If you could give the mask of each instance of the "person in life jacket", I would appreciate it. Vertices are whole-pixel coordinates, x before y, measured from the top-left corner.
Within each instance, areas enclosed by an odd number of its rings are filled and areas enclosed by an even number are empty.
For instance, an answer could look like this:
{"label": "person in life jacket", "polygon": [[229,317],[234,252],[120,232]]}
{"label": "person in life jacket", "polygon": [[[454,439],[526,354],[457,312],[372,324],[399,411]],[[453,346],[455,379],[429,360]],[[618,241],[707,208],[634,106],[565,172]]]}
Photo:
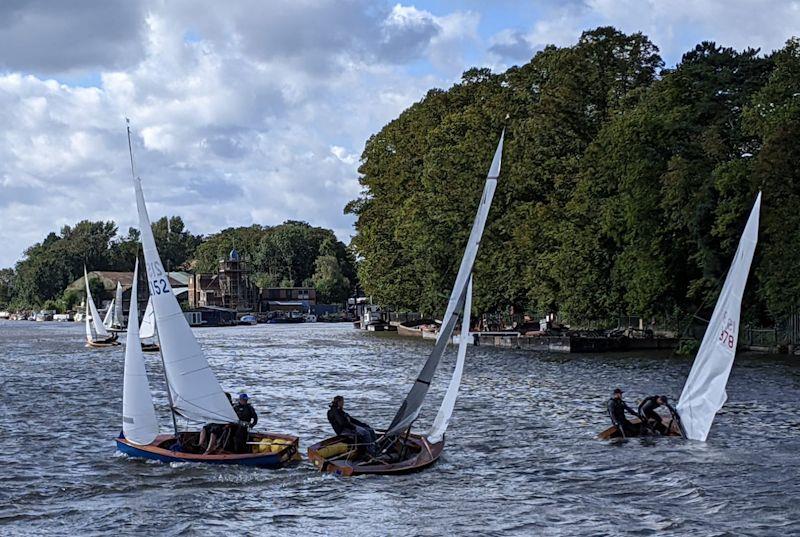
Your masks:
{"label": "person in life jacket", "polygon": [[374,430],[367,424],[349,415],[344,409],[344,397],[338,394],[334,398],[327,413],[327,417],[332,427],[337,435],[355,436],[358,443],[363,445],[366,449],[367,453],[373,457],[377,455],[376,436]]}
{"label": "person in life jacket", "polygon": [[638,427],[629,421],[625,416],[626,412],[638,418],[638,413],[626,403],[622,398],[623,391],[619,388],[615,388],[612,397],[607,403],[607,409],[613,424],[619,428],[623,436],[635,435],[638,431]]}

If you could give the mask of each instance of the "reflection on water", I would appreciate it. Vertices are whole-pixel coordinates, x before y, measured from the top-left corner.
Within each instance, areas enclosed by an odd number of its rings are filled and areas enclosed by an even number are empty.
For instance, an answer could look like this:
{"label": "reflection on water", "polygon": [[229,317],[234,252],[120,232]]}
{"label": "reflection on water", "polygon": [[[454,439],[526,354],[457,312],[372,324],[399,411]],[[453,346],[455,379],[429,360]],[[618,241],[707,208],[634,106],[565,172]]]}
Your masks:
{"label": "reflection on water", "polygon": [[[623,386],[629,399],[662,392],[677,398],[691,362],[665,354],[583,355],[579,356],[536,354],[470,347],[461,395],[448,434],[446,451],[436,467],[410,476],[342,478],[319,474],[306,463],[276,471],[246,468],[147,463],[115,455],[113,439],[120,429],[123,349],[88,349],[83,346],[81,324],[0,322],[0,534],[141,532],[174,535],[229,531],[295,535],[495,533],[540,534],[786,534],[800,532],[800,419],[796,411],[800,390],[800,361],[786,358],[738,357],[728,388],[730,401],[718,416],[707,444],[667,439],[607,443],[593,438],[608,423],[603,405],[615,385]],[[330,434],[324,411],[333,394],[345,394],[348,411],[380,427],[389,423],[431,346],[429,342],[356,331],[345,325],[315,324],[195,330],[225,389],[248,392],[261,417],[260,423],[271,430],[300,435],[302,448]],[[158,355],[146,357],[163,430],[170,430]],[[447,356],[419,423],[430,425],[455,358]]]}

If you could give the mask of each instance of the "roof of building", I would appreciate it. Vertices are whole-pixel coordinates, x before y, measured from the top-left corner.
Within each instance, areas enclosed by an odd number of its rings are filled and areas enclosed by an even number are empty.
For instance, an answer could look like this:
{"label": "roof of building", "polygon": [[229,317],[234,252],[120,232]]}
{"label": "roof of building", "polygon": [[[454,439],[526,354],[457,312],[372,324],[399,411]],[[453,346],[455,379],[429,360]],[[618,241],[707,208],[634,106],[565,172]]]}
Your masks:
{"label": "roof of building", "polygon": [[[102,283],[106,291],[112,291],[116,289],[117,281],[121,284],[123,291],[127,291],[132,287],[133,277],[133,272],[107,271],[90,271],[88,274],[89,279],[99,279]],[[173,288],[180,287],[185,287],[188,283],[188,274],[179,272],[169,272],[169,283]],[[66,289],[81,291],[85,289],[84,277],[80,277],[68,285]],[[182,280],[186,274],[185,281]]]}

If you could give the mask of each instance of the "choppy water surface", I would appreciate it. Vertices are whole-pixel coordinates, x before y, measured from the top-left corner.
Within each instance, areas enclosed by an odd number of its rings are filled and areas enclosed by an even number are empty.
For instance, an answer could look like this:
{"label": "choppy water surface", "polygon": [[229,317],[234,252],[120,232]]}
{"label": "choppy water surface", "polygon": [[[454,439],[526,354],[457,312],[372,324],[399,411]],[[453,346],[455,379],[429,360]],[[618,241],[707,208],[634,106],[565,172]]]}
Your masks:
{"label": "choppy water surface", "polygon": [[[707,444],[670,439],[608,443],[593,438],[607,423],[603,402],[616,384],[626,387],[628,400],[656,392],[678,396],[691,361],[662,354],[549,355],[470,347],[464,381],[443,457],[435,467],[410,476],[342,478],[319,474],[307,462],[277,471],[237,467],[148,463],[115,455],[113,439],[120,429],[123,349],[86,349],[81,324],[0,322],[0,534],[97,534],[113,532],[172,535],[213,534],[226,532],[298,535],[391,534],[425,535],[506,533],[511,534],[787,534],[800,532],[800,418],[796,411],[800,397],[800,359],[739,356],[730,380],[728,404],[718,416]],[[432,345],[427,342],[356,331],[346,325],[315,324],[195,330],[224,387],[232,391],[247,391],[269,430],[300,435],[302,447],[331,434],[325,416],[328,402],[337,392],[345,395],[349,412],[378,426],[388,424]],[[157,354],[146,357],[164,431],[170,429]],[[448,356],[432,389],[420,424],[430,424],[455,357]]]}

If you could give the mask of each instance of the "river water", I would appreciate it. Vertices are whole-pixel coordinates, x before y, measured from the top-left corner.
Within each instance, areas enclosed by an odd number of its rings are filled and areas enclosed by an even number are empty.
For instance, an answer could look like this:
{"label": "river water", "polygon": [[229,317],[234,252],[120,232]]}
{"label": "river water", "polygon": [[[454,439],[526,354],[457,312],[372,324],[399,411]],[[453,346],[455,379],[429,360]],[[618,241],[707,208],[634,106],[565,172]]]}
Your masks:
{"label": "river water", "polygon": [[[800,358],[738,356],[728,387],[729,402],[718,416],[707,444],[668,438],[611,443],[595,440],[596,433],[608,425],[603,405],[613,387],[621,384],[629,401],[658,391],[677,397],[692,362],[662,354],[574,355],[534,354],[483,347],[469,349],[462,390],[448,434],[446,449],[438,464],[418,474],[396,477],[339,478],[318,473],[307,461],[276,471],[249,468],[141,462],[115,453],[113,438],[120,432],[123,349],[85,349],[80,323],[0,322],[0,535],[140,533],[144,535],[245,534],[294,535],[423,535],[464,534],[574,535],[725,534],[800,534],[800,421],[796,409],[800,395]],[[199,329],[195,332],[223,386],[233,392],[248,391],[267,429],[300,436],[302,449],[331,433],[324,414],[333,395],[344,394],[349,412],[379,428],[389,423],[431,346],[429,342],[353,330],[349,325],[313,324]],[[433,419],[455,358],[448,355],[432,388],[419,424],[426,427]],[[170,430],[158,356],[146,357],[163,430]]]}

